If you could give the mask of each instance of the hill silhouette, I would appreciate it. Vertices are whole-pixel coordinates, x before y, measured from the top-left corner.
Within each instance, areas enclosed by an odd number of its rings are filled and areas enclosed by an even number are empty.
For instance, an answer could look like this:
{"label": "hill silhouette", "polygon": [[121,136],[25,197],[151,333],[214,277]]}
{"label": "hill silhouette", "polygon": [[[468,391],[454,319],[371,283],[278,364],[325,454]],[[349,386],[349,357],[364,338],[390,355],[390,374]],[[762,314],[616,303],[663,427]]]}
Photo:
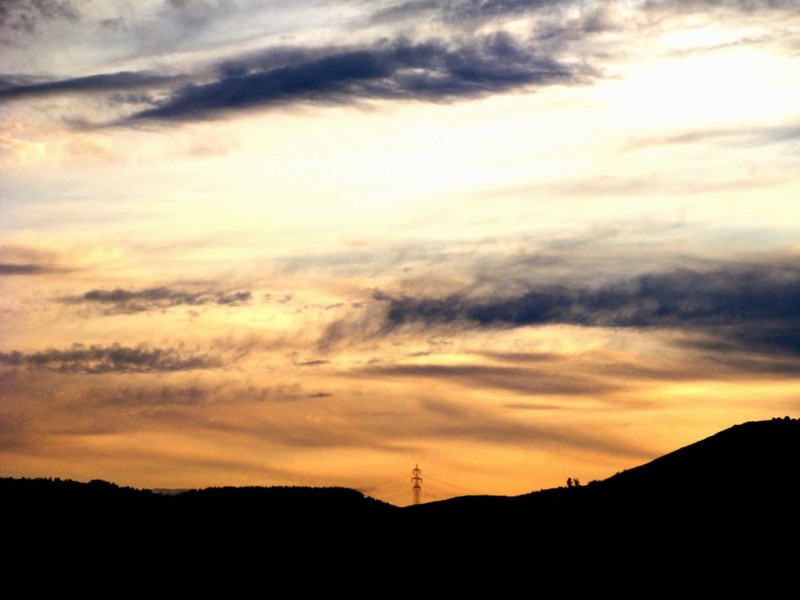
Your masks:
{"label": "hill silhouette", "polygon": [[793,482],[800,466],[800,420],[787,417],[736,425],[715,435],[672,452],[643,465],[627,470],[601,481],[592,481],[588,485],[539,491],[511,498],[484,496],[472,496],[450,499],[418,507],[417,510],[437,512],[472,510],[503,506],[526,510],[541,504],[555,510],[560,502],[571,504],[579,502],[587,508],[594,503],[604,505],[608,503],[628,505],[644,501],[688,509],[724,501],[730,510],[756,506],[788,506],[797,499],[797,487]]}
{"label": "hill silhouette", "polygon": [[390,561],[405,552],[421,561],[437,561],[444,557],[506,566],[534,560],[537,565],[557,565],[564,559],[580,565],[661,564],[680,556],[685,565],[705,565],[711,555],[729,565],[768,560],[776,568],[788,555],[781,550],[787,543],[797,548],[799,492],[795,481],[800,465],[800,420],[785,418],[740,424],[645,464],[582,486],[548,489],[517,496],[465,496],[400,509],[346,488],[272,487],[207,488],[169,495],[123,487],[102,480],[85,483],[55,479],[0,478],[0,497],[5,513],[15,525],[5,541],[16,548],[60,547],[65,553],[75,540],[88,540],[97,548],[111,549],[148,547],[148,556],[199,556],[209,552],[221,560],[231,553],[243,561],[244,548],[255,547],[281,565],[302,555],[303,560],[341,566],[341,561]]}
{"label": "hill silhouette", "polygon": [[700,531],[708,534],[707,544],[729,536],[747,535],[755,539],[775,531],[796,527],[800,490],[796,481],[800,466],[800,420],[784,418],[738,425],[637,467],[583,486],[555,488],[512,497],[466,496],[408,508],[434,527],[456,529],[457,523],[469,523],[473,535],[496,543],[501,537],[500,531],[509,530],[557,545],[568,539],[582,539],[584,546],[594,541],[624,537],[643,547],[652,545],[654,539],[666,540],[693,539]]}

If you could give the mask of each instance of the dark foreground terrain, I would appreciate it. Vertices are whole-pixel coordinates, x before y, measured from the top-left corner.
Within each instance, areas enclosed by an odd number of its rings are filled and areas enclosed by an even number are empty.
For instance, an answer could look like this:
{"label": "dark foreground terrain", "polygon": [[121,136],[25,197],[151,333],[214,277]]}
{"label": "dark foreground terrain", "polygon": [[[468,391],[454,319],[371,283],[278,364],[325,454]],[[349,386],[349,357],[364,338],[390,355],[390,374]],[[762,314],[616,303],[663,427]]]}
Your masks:
{"label": "dark foreground terrain", "polygon": [[[86,565],[143,561],[153,569],[192,569],[193,577],[221,568],[242,569],[242,577],[260,573],[277,577],[301,568],[309,577],[297,584],[319,584],[318,571],[341,576],[416,568],[457,576],[462,590],[471,577],[501,576],[507,581],[568,573],[577,578],[617,573],[622,584],[631,568],[659,576],[665,586],[692,573],[729,584],[739,578],[766,577],[764,585],[798,579],[800,555],[800,420],[783,418],[738,425],[641,466],[580,487],[549,489],[515,497],[469,496],[399,509],[349,489],[284,487],[212,488],[169,495],[122,487],[101,480],[84,483],[54,479],[0,479],[0,500],[5,520],[5,548],[31,560],[86,561]],[[398,582],[414,574],[397,572]]]}

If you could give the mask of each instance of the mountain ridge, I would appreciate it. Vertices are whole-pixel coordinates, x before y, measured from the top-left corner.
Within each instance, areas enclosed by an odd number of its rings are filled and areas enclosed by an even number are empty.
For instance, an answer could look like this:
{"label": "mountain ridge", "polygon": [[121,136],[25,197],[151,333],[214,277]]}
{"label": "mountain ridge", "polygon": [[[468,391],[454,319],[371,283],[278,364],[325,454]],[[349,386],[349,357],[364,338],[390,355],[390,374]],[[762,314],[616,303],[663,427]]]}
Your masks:
{"label": "mountain ridge", "polygon": [[39,477],[35,478],[0,477],[0,491],[7,502],[16,494],[39,494],[43,500],[47,494],[61,495],[62,499],[81,496],[85,499],[118,497],[128,499],[153,496],[196,501],[202,496],[238,495],[241,500],[247,500],[248,496],[261,495],[260,499],[284,502],[298,499],[301,494],[316,495],[329,501],[335,496],[340,500],[348,495],[352,501],[366,500],[400,510],[420,510],[421,506],[440,507],[471,501],[519,501],[550,494],[566,492],[583,494],[587,491],[604,488],[619,493],[665,492],[669,489],[685,490],[688,486],[708,492],[731,489],[736,481],[770,487],[789,475],[800,460],[800,420],[787,417],[741,423],[637,466],[617,473],[610,477],[569,488],[547,488],[514,496],[490,495],[466,495],[422,504],[417,507],[397,507],[374,498],[355,489],[338,486],[218,486],[168,491],[120,486],[112,482],[97,479],[84,483],[68,479]]}
{"label": "mountain ridge", "polygon": [[[447,559],[449,578],[502,575],[508,581],[522,581],[534,565],[540,581],[555,582],[577,570],[585,576],[606,577],[622,568],[683,582],[699,576],[711,585],[735,572],[771,576],[770,584],[791,579],[800,527],[796,514],[800,498],[793,480],[800,464],[800,420],[777,419],[741,424],[606,479],[579,486],[545,489],[516,496],[465,496],[402,508],[376,500],[350,488],[273,487],[205,488],[171,496],[97,480],[86,483],[50,479],[0,478],[0,499],[9,523],[4,540],[20,560],[43,553],[60,561],[86,563],[85,553],[100,564],[109,565],[128,578],[123,559],[169,570],[177,558],[237,578],[245,567],[255,577],[268,559],[272,569],[298,569],[299,559],[307,568],[337,574],[364,567],[392,578],[400,565],[442,570]],[[181,584],[180,571],[168,573]],[[468,592],[468,578],[459,583]]]}

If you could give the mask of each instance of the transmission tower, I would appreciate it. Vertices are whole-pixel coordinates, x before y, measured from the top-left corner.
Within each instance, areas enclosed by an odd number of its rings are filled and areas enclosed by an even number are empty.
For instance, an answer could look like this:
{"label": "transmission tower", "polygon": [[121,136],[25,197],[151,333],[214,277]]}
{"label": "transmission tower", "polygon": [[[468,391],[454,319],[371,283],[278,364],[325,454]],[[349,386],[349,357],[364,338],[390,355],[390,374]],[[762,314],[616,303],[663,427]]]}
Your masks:
{"label": "transmission tower", "polygon": [[420,504],[421,498],[421,484],[422,480],[421,475],[421,471],[417,464],[412,472],[413,476],[411,480],[414,484],[412,489],[413,491],[413,505],[417,505]]}

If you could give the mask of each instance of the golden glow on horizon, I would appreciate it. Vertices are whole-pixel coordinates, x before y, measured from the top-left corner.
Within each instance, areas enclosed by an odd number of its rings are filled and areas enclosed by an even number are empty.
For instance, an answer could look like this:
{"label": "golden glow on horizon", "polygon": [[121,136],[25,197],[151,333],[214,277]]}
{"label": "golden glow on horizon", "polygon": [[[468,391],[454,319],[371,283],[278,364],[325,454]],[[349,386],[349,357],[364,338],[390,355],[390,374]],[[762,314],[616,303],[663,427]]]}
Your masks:
{"label": "golden glow on horizon", "polygon": [[[0,149],[0,475],[100,478],[138,487],[201,487],[215,485],[344,485],[372,490],[389,476],[405,484],[415,463],[429,476],[473,493],[514,494],[612,475],[740,422],[796,414],[800,407],[792,317],[769,303],[791,300],[797,276],[800,94],[797,77],[797,17],[773,7],[679,7],[666,3],[584,3],[481,17],[409,3],[396,21],[370,20],[375,7],[326,5],[311,16],[295,3],[272,7],[274,21],[255,2],[189,20],[153,1],[123,15],[107,5],[79,8],[94,37],[67,21],[42,21],[31,32],[17,31],[13,71],[2,73]],[[271,95],[260,78],[245,111],[214,97],[200,111],[180,110],[189,88],[202,97],[221,81],[291,64],[310,86],[316,59],[363,49],[381,78],[353,67],[354,79]],[[437,68],[409,67],[394,77],[387,62],[401,39],[428,53]],[[110,31],[91,20],[116,16],[134,28]],[[160,119],[124,122],[125,115],[165,107]],[[447,70],[463,53],[475,69]],[[156,78],[155,85],[127,79],[132,71]],[[543,72],[522,86],[531,64]],[[62,81],[48,90],[22,83]],[[148,47],[134,35],[149,25]],[[51,69],[24,73],[24,64]]]}

